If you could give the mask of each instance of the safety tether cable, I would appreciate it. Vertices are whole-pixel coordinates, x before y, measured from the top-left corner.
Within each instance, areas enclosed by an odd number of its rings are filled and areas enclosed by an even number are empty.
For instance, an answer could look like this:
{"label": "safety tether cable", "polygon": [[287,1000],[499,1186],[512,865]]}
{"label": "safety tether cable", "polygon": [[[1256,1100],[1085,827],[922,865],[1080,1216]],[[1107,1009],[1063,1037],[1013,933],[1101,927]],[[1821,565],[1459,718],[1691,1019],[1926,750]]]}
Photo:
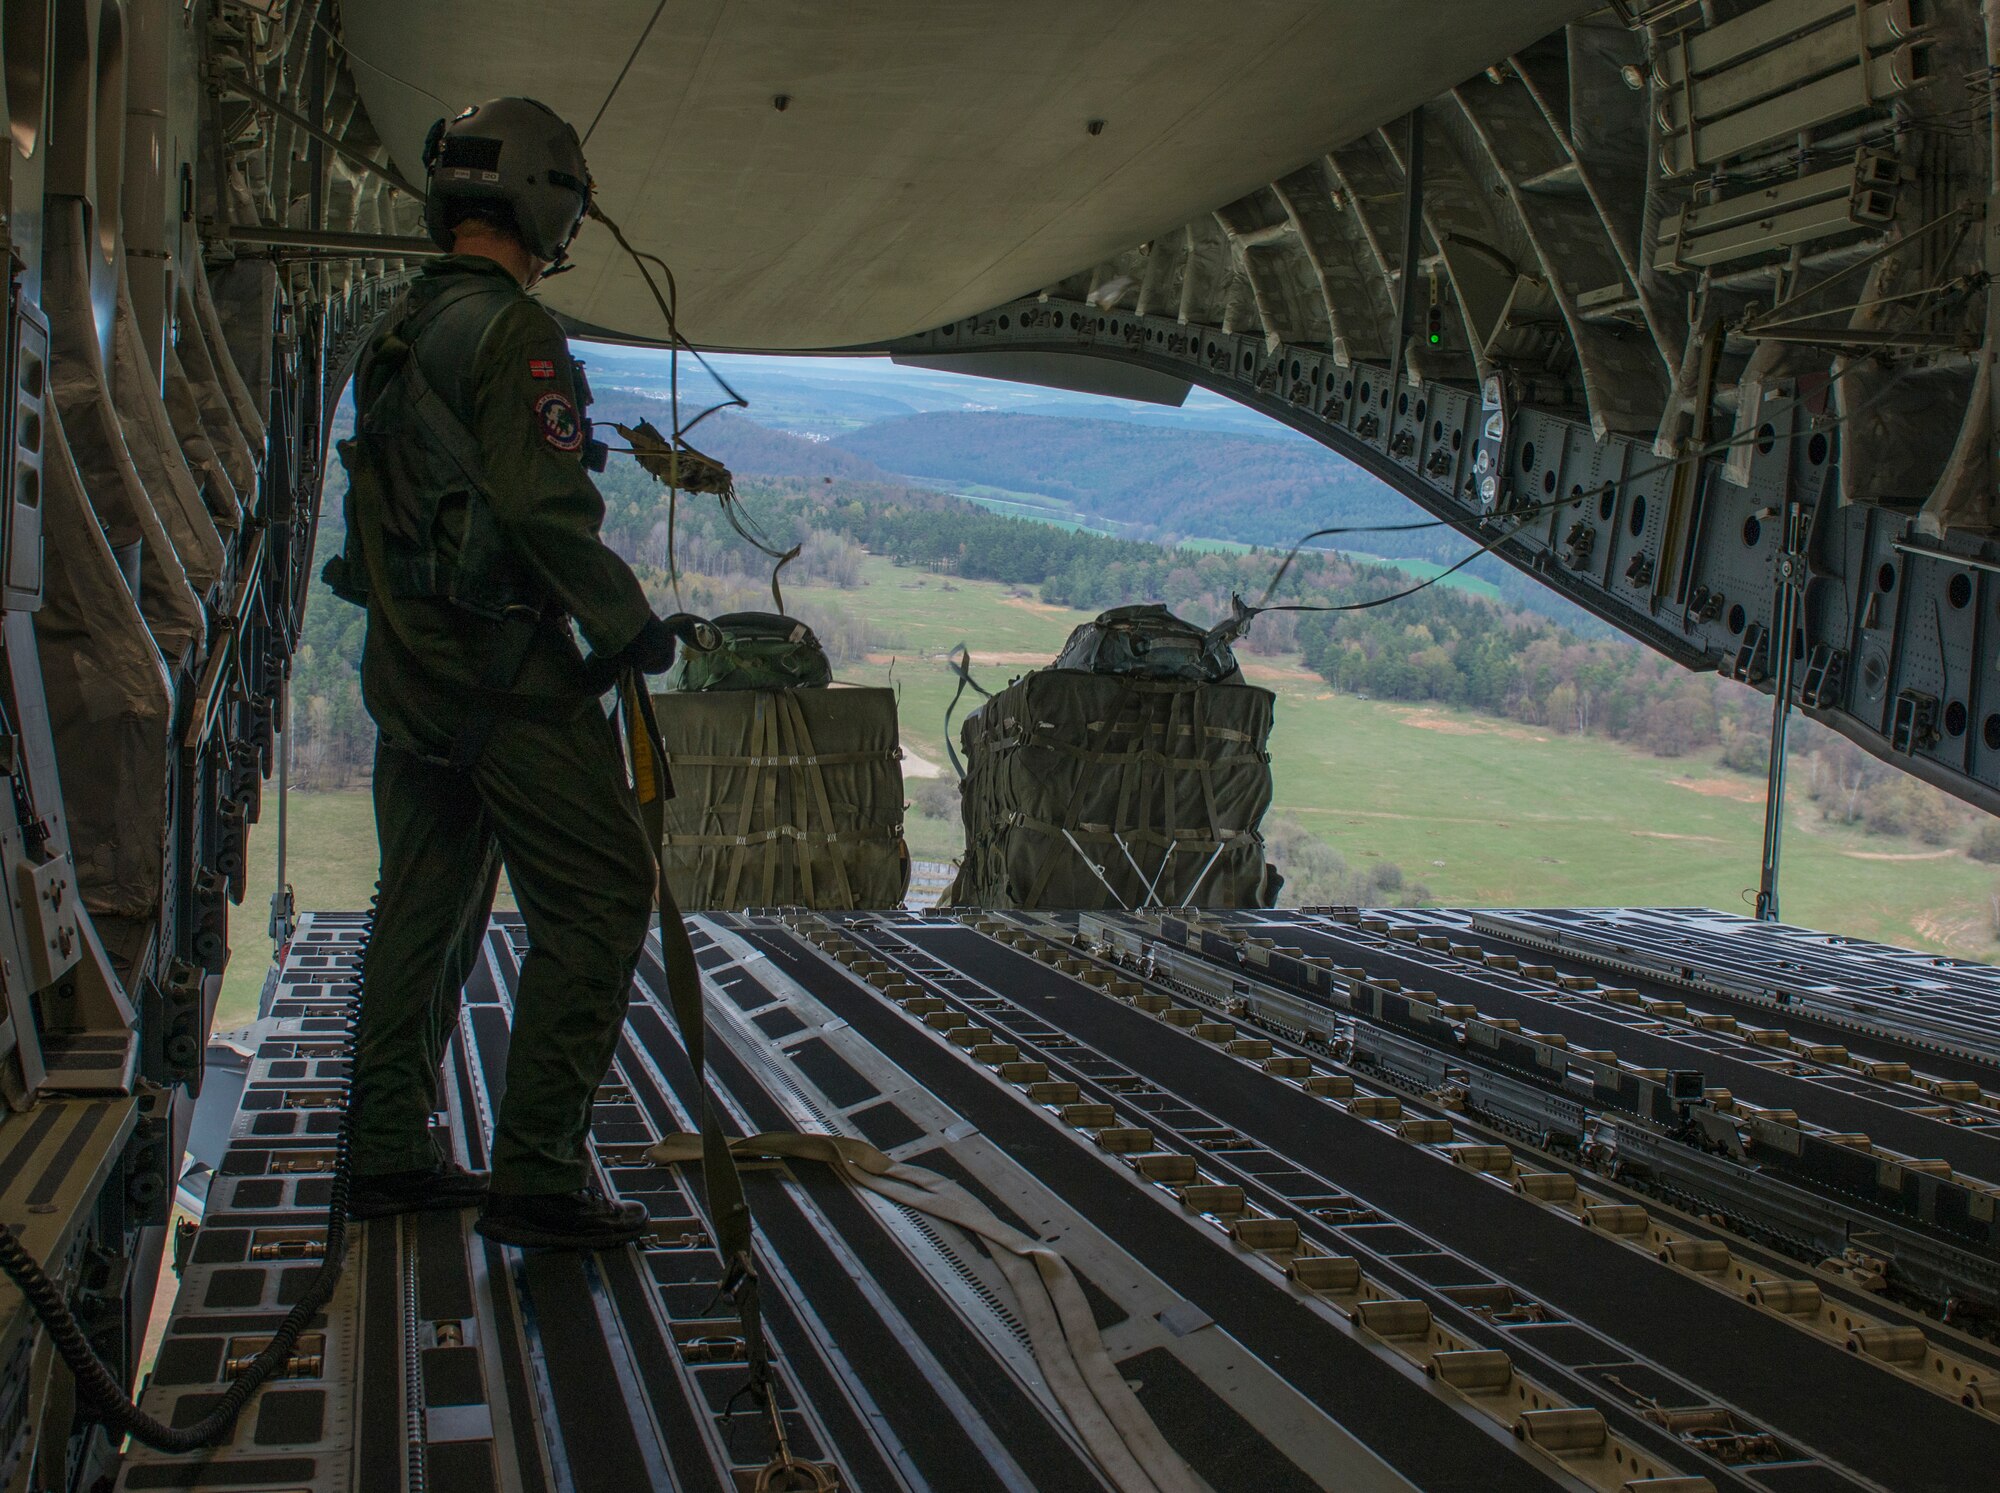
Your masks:
{"label": "safety tether cable", "polygon": [[629,669],[621,677],[619,695],[630,768],[642,819],[655,862],[661,956],[670,1004],[698,1089],[699,1152],[707,1205],[723,1272],[717,1291],[736,1311],[743,1338],[749,1381],[738,1391],[769,1412],[778,1453],[772,1466],[792,1460],[770,1383],[768,1348],[762,1324],[750,1212],[729,1139],[723,1130],[706,1059],[707,1030],[700,970],[669,881],[665,851],[665,804],[671,794],[664,743],[644,677]]}
{"label": "safety tether cable", "polygon": [[[726,521],[744,541],[774,562],[770,584],[776,611],[785,612],[779,575],[801,553],[802,545],[780,548],[745,511],[726,466],[694,449],[687,441],[687,433],[724,408],[748,408],[748,401],[708,363],[679,329],[677,283],[670,266],[657,255],[637,249],[594,198],[587,207],[588,216],[602,224],[639,271],[668,329],[671,432],[664,435],[643,419],[635,426],[616,425],[639,464],[669,487],[667,562],[669,580],[678,601],[680,594],[676,549],[678,500],[682,490],[715,495]],[[684,349],[728,396],[683,423],[680,412],[678,359]],[[667,285],[663,293],[648,265],[658,268]]]}

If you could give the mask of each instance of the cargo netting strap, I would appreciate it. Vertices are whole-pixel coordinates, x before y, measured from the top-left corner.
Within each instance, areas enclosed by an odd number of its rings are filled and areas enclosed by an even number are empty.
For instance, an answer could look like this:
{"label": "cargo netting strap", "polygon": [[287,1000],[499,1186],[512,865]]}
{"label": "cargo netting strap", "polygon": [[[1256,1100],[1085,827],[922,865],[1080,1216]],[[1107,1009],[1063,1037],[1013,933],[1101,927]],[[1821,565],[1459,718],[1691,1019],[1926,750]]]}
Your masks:
{"label": "cargo netting strap", "polygon": [[699,755],[676,753],[673,758],[674,765],[681,767],[733,767],[748,766],[807,767],[894,762],[902,759],[900,747],[846,752],[785,755],[741,756]]}
{"label": "cargo netting strap", "polygon": [[[823,829],[817,833],[803,833],[789,837],[795,848],[798,883],[809,905],[822,905],[815,893],[812,848],[814,843],[835,844],[842,838],[835,825],[831,799],[826,787],[825,776],[816,758],[808,723],[794,691],[783,691],[777,695],[782,735],[790,733],[789,750],[803,753],[807,764],[801,770],[812,795],[808,801],[798,792],[795,779],[791,799],[794,816],[804,822],[815,808]],[[857,904],[842,857],[838,853],[827,856],[840,907],[852,908]],[[788,744],[780,740],[781,749]]]}
{"label": "cargo netting strap", "polygon": [[729,860],[720,906],[736,906],[738,889],[748,862],[747,847],[752,843],[750,826],[756,818],[758,791],[769,781],[761,762],[764,757],[775,752],[776,740],[766,740],[772,730],[761,694],[753,711],[749,762],[737,808],[736,825],[731,842],[735,849]]}
{"label": "cargo netting strap", "polygon": [[704,834],[669,832],[664,843],[671,847],[749,847],[784,840],[810,845],[831,845],[864,843],[877,837],[875,832],[865,827],[845,830],[819,831],[802,829],[794,825],[779,825],[740,834]]}
{"label": "cargo netting strap", "polygon": [[[1205,1487],[1170,1444],[1141,1404],[1103,1342],[1090,1305],[1074,1272],[1060,1252],[1008,1225],[964,1189],[939,1173],[893,1161],[876,1147],[858,1139],[827,1134],[769,1132],[730,1142],[738,1157],[821,1162],[854,1187],[874,1193],[889,1202],[947,1223],[981,1241],[1008,1284],[1035,1358],[1051,1392],[1093,1461],[1116,1493],[1198,1493]],[[688,1162],[701,1153],[701,1138],[673,1134],[648,1149],[648,1158],[662,1164]]]}
{"label": "cargo netting strap", "polygon": [[665,804],[670,794],[663,741],[651,699],[641,675],[629,668],[621,677],[619,694],[626,742],[636,796],[656,866],[661,955],[671,1007],[699,1090],[698,1141],[707,1204],[723,1271],[718,1293],[733,1306],[740,1321],[750,1379],[744,1391],[769,1414],[781,1457],[790,1458],[769,1379],[769,1355],[761,1321],[758,1272],[753,1252],[752,1222],[739,1172],[721,1123],[706,1060],[706,1022],[700,970],[669,882],[664,848]]}
{"label": "cargo netting strap", "polygon": [[971,678],[969,649],[962,641],[948,656],[952,669],[959,681],[944,716],[944,735],[946,751],[957,777],[962,781],[967,775],[953,745],[952,720],[964,692],[968,687],[985,699],[992,700],[993,694]]}
{"label": "cargo netting strap", "polygon": [[1078,821],[1065,824],[1018,811],[1008,817],[1007,822],[1053,836],[1069,831],[1086,843],[1111,844],[1122,838],[1130,843],[1159,847],[1172,846],[1180,848],[1201,849],[1217,843],[1228,844],[1237,840],[1254,837],[1254,830],[1220,828],[1212,832],[1196,829],[1163,830],[1140,828],[1125,828],[1094,821]]}

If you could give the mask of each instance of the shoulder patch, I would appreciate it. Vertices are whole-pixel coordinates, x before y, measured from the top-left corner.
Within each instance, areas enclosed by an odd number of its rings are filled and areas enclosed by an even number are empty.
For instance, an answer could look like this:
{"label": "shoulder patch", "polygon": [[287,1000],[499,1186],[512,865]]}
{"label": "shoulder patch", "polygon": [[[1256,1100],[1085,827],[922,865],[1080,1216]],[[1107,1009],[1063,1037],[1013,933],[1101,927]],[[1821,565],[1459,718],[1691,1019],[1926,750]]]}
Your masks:
{"label": "shoulder patch", "polygon": [[561,393],[552,390],[541,395],[535,402],[534,409],[545,444],[558,451],[569,453],[580,450],[583,443],[582,423],[572,402]]}
{"label": "shoulder patch", "polygon": [[532,358],[528,360],[528,371],[531,378],[541,380],[551,380],[557,375],[553,360]]}

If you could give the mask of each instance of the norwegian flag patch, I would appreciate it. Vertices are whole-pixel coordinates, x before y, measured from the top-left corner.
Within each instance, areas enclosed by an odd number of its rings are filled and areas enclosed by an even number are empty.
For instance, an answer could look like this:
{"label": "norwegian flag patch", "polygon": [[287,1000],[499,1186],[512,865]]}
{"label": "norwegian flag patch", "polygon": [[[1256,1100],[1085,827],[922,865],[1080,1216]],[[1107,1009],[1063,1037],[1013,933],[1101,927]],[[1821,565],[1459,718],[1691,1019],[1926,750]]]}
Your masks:
{"label": "norwegian flag patch", "polygon": [[544,359],[529,359],[528,368],[531,378],[541,380],[550,380],[555,378],[556,374],[555,364],[552,360]]}

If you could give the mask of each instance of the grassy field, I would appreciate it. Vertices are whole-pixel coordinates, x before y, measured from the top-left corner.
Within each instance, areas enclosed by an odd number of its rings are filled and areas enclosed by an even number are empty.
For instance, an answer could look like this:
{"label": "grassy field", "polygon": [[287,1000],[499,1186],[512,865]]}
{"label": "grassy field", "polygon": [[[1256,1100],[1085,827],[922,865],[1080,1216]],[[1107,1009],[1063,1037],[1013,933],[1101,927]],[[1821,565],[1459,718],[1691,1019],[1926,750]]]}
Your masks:
{"label": "grassy field", "polygon": [[[1443,574],[1448,567],[1432,562],[1408,558],[1389,558],[1358,551],[1344,551],[1348,558],[1358,562],[1396,569],[1419,579],[1428,580]],[[1493,583],[1458,571],[1445,577],[1437,583],[1447,589],[1460,590],[1498,603],[1502,600],[1501,591]]]}
{"label": "grassy field", "polygon": [[[1756,885],[1762,829],[1762,782],[1715,766],[1712,756],[1665,760],[1598,738],[1573,737],[1449,709],[1341,696],[1291,659],[1244,656],[1246,675],[1279,695],[1273,743],[1276,814],[1293,815],[1351,859],[1393,860],[1446,905],[1692,905],[1748,911],[1744,893]],[[960,640],[971,647],[975,677],[990,689],[1050,658],[1084,614],[1009,595],[1002,586],[908,572],[871,558],[865,592],[806,591],[812,599],[866,616],[882,641],[868,663],[846,666],[841,677],[899,689],[903,742],[930,761],[944,763],[944,710],[956,683],[942,656]],[[1801,796],[1788,814],[1782,910],[1789,921],[1977,958],[1998,955],[1990,905],[2000,876],[1959,852],[1828,825]],[[956,826],[911,815],[912,849],[927,859],[956,849]]]}
{"label": "grassy field", "polygon": [[[286,877],[294,889],[296,910],[353,911],[366,908],[374,889],[377,865],[372,803],[366,788],[340,792],[294,792],[289,795]],[[273,950],[268,935],[269,899],[277,877],[277,805],[274,785],[264,796],[264,820],[250,831],[248,889],[243,906],[231,909],[232,956],[218,1002],[215,1029],[223,1032],[253,1021]],[[511,907],[513,901],[503,879],[498,901]]]}
{"label": "grassy field", "polygon": [[[1390,860],[1448,905],[1701,905],[1746,912],[1760,856],[1762,783],[1715,766],[1711,756],[1667,761],[1601,739],[1573,737],[1446,709],[1341,696],[1292,660],[1244,656],[1247,676],[1279,694],[1273,743],[1277,814],[1295,817],[1353,861]],[[877,641],[867,660],[842,667],[842,680],[897,689],[904,746],[948,774],[943,716],[956,682],[944,657],[961,640],[971,646],[975,677],[990,690],[1049,658],[1086,615],[1012,595],[1002,586],[902,570],[874,557],[864,563],[865,590],[798,587],[802,598],[866,617]],[[1992,905],[2000,874],[1948,849],[1831,826],[1801,797],[1788,815],[1782,909],[1788,921],[1971,958],[1995,958]],[[372,822],[366,791],[292,795],[289,874],[301,909],[364,907],[375,874]],[[252,1015],[268,952],[265,899],[273,876],[275,805],[267,798],[266,821],[252,836],[252,892],[232,925],[236,949],[217,1026],[225,1029]],[[912,812],[908,824],[913,855],[945,861],[958,853],[959,825]]]}

